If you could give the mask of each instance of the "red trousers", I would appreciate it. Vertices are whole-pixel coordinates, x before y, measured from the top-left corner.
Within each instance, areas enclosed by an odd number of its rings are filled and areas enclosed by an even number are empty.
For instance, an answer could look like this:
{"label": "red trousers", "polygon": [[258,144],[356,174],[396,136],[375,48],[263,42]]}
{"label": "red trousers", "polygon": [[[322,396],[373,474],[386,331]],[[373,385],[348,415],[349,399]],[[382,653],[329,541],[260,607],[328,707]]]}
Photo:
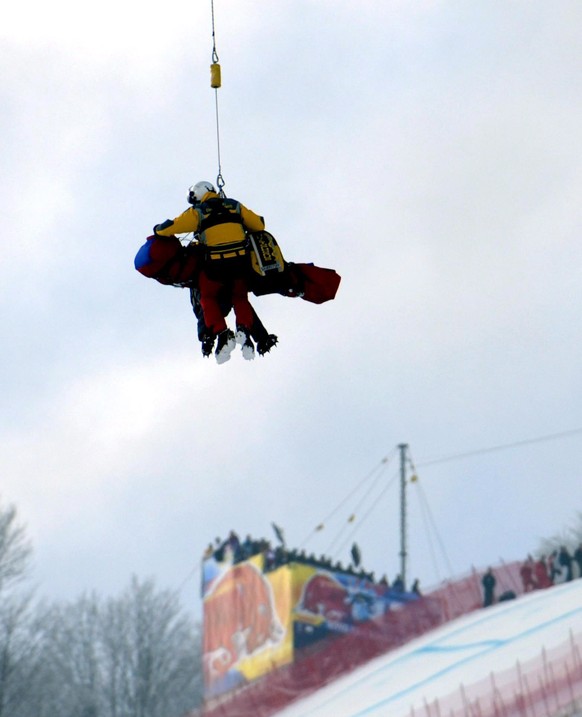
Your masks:
{"label": "red trousers", "polygon": [[205,325],[216,334],[226,329],[227,325],[222,313],[218,296],[222,289],[230,289],[237,327],[242,327],[250,331],[253,323],[254,313],[248,298],[247,281],[240,277],[234,277],[223,281],[214,277],[210,278],[206,270],[201,270],[199,277],[200,301],[202,307]]}

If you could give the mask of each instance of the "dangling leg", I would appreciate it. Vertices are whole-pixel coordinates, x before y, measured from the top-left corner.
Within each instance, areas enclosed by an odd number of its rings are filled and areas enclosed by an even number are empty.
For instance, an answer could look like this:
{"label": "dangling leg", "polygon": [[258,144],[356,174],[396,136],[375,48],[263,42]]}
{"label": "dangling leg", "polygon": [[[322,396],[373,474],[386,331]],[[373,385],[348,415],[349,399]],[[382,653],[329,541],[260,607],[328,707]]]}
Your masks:
{"label": "dangling leg", "polygon": [[218,299],[218,294],[222,287],[222,283],[208,277],[206,271],[201,271],[199,276],[200,302],[202,308],[205,326],[217,334],[227,328],[226,322],[223,316]]}
{"label": "dangling leg", "polygon": [[248,299],[247,287],[245,279],[238,278],[233,280],[232,296],[234,312],[236,317],[237,329],[236,337],[237,343],[241,344],[243,357],[248,360],[254,359],[255,352],[254,345],[251,339],[251,332],[256,315]]}
{"label": "dangling leg", "polygon": [[192,308],[197,320],[197,332],[198,338],[201,344],[202,355],[206,357],[210,356],[214,346],[215,336],[213,331],[207,327],[204,320],[204,316],[200,299],[200,290],[197,288],[190,288],[190,297]]}
{"label": "dangling leg", "polygon": [[258,316],[252,305],[251,306],[253,313],[253,322],[251,328],[251,338],[255,341],[257,351],[261,357],[262,356],[269,352],[271,348],[277,345],[278,341],[278,336],[269,333]]}
{"label": "dangling leg", "polygon": [[242,279],[237,279],[233,280],[232,296],[233,306],[236,318],[237,327],[242,327],[250,333],[253,324],[254,316],[254,312],[248,298],[246,282]]}
{"label": "dangling leg", "polygon": [[235,341],[233,332],[228,329],[222,312],[218,295],[223,286],[221,282],[209,278],[206,272],[202,271],[199,278],[200,294],[200,301],[203,311],[205,324],[217,337],[217,342],[215,354],[218,363],[223,363],[229,360],[230,354],[235,346]]}

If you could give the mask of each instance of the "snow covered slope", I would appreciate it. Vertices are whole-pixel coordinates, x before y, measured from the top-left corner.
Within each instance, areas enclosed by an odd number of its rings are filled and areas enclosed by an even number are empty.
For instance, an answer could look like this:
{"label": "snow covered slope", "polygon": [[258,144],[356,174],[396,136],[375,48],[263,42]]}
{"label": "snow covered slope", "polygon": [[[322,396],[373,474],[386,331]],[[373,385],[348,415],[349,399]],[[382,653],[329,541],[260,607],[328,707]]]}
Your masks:
{"label": "snow covered slope", "polygon": [[571,643],[572,635],[582,640],[582,578],[573,582],[478,611],[448,624],[396,650],[378,658],[278,713],[278,717],[409,717],[412,708],[422,711],[425,703],[432,703],[435,699],[444,700],[449,710],[448,696],[459,691],[459,685],[470,686],[516,666],[516,661],[523,663],[531,659],[541,659],[542,649],[549,650]]}

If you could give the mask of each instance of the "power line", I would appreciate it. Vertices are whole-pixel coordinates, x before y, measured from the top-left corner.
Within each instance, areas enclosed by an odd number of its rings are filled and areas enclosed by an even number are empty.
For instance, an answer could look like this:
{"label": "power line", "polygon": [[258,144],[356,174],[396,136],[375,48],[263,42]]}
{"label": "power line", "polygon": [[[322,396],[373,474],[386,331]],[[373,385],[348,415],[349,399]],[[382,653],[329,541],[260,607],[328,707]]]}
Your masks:
{"label": "power line", "polygon": [[[409,454],[408,462],[412,471],[416,474],[416,466],[423,467],[470,458],[474,456],[488,454],[560,439],[582,434],[582,427],[573,429],[473,450],[423,461],[415,465]],[[324,528],[326,523],[349,501],[354,498],[357,492],[375,475],[373,480],[358,503],[359,511],[374,489],[396,451],[395,447],[390,455],[384,458],[362,479],[306,538],[302,544],[302,548],[318,532]],[[450,561],[441,537],[438,532],[434,518],[424,492],[419,492],[421,512],[426,527],[431,527],[448,569],[451,573]],[[392,485],[394,481],[389,481],[376,498],[374,503],[367,510],[340,545],[339,553],[346,545],[355,535],[373,512],[379,501]],[[330,544],[330,551],[341,541],[347,527],[345,524]],[[436,568],[436,555],[431,544],[433,552],[433,559]],[[355,515],[347,522],[352,522]]]}
{"label": "power line", "polygon": [[[364,477],[316,527],[310,533],[301,543],[299,547],[304,547],[314,534],[318,532],[325,527],[326,523],[343,507],[376,472],[383,473],[395,453],[395,449],[393,449],[389,455],[385,457]],[[374,479],[374,486],[376,482]]]}
{"label": "power line", "polygon": [[554,440],[580,434],[582,434],[582,428],[577,428],[566,431],[518,441],[470,451],[452,455],[436,459],[432,459],[418,463],[416,464],[421,467],[468,458],[473,456],[496,452]]}
{"label": "power line", "polygon": [[188,574],[183,580],[177,589],[175,589],[176,594],[181,594],[187,584],[196,577],[197,574],[201,572],[201,565],[197,563],[191,570]]}
{"label": "power line", "polygon": [[[418,493],[420,506],[426,528],[427,524],[432,528],[433,533],[440,548],[449,576],[454,574],[453,569],[442,538],[437,528],[435,520],[427,498],[420,482],[419,480],[415,483]],[[433,559],[435,570],[438,579],[440,579],[433,543],[430,537],[429,530],[427,530],[427,538]]]}
{"label": "power line", "polygon": [[380,492],[362,516],[363,517],[357,519],[357,523],[352,530],[336,550],[334,554],[333,549],[337,541],[342,537],[341,534],[342,530],[336,537],[326,552],[333,555],[336,559],[340,555],[347,545],[350,543],[371,514],[376,508],[385,494],[392,486],[395,482],[398,476],[398,472]]}

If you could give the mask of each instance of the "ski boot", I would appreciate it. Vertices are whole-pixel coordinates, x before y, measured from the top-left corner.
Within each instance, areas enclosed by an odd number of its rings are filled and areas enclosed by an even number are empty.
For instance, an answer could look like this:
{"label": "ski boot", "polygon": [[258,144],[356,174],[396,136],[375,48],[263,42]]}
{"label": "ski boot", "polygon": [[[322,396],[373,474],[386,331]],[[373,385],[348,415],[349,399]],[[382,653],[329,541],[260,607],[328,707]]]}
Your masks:
{"label": "ski boot", "polygon": [[224,363],[230,359],[230,355],[236,345],[234,333],[230,329],[226,329],[217,334],[217,341],[215,355],[217,363],[220,364]]}
{"label": "ski boot", "polygon": [[251,338],[247,329],[241,326],[238,326],[235,339],[237,344],[241,345],[242,354],[244,359],[249,360],[253,360],[255,356],[255,348]]}
{"label": "ski boot", "polygon": [[273,334],[269,334],[257,342],[257,350],[260,356],[262,356],[269,352],[273,347],[277,345],[278,341],[278,337]]}
{"label": "ski boot", "polygon": [[203,357],[209,357],[212,353],[214,346],[215,338],[213,334],[209,333],[205,333],[200,339],[201,343],[201,349]]}

